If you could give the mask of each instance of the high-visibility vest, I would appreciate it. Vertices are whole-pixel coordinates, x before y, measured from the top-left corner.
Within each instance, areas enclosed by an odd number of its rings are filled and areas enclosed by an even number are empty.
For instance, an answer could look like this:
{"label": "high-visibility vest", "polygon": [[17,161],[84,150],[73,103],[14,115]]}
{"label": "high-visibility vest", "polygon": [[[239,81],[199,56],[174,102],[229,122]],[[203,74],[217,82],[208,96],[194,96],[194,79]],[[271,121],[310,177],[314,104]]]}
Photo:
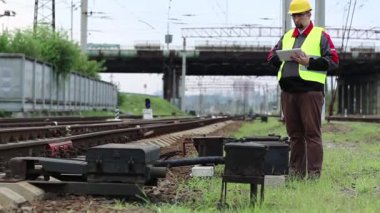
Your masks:
{"label": "high-visibility vest", "polygon": [[[322,33],[325,29],[318,27],[314,27],[307,36],[301,47],[302,51],[306,53],[309,57],[314,58],[321,57],[321,50],[320,46]],[[327,73],[327,71],[319,71],[309,70],[303,65],[299,64],[298,73],[302,80],[317,82],[323,84],[325,84]],[[289,50],[293,48],[295,41],[295,37],[292,36],[294,30],[289,30],[284,36],[282,42],[282,50]],[[285,62],[283,62],[278,72],[278,80],[280,80],[282,75],[283,67]]]}

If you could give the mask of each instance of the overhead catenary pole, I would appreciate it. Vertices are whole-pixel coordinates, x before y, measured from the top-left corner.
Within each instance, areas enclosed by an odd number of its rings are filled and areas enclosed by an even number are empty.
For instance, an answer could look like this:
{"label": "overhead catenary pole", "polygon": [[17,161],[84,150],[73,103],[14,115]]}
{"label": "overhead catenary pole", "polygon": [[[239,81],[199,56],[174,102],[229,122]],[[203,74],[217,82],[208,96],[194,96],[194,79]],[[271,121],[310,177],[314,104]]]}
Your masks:
{"label": "overhead catenary pole", "polygon": [[87,51],[87,43],[88,19],[88,0],[81,0],[81,41],[80,39],[81,49],[83,51]]}
{"label": "overhead catenary pole", "polygon": [[182,60],[182,66],[181,83],[181,88],[180,93],[181,91],[180,103],[180,107],[183,112],[185,109],[185,92],[186,84],[185,86],[186,70],[186,39],[187,38],[183,37],[183,43]]}
{"label": "overhead catenary pole", "polygon": [[40,25],[48,25],[53,30],[55,30],[55,0],[35,0],[34,11],[34,15],[33,28],[35,31],[39,24]]}
{"label": "overhead catenary pole", "polygon": [[[289,12],[289,8],[291,0],[282,0],[282,34],[284,34],[289,30],[290,30],[292,26],[291,24],[291,20],[292,22]],[[278,84],[277,88],[278,86],[277,90],[279,91],[277,95],[277,103],[279,115],[282,117],[281,97],[280,87]]]}
{"label": "overhead catenary pole", "polygon": [[53,31],[55,31],[56,26],[55,25],[55,0],[52,0],[52,23],[51,23]]}
{"label": "overhead catenary pole", "polygon": [[285,33],[289,30],[290,30],[292,25],[291,24],[291,18],[288,12],[289,11],[289,7],[291,0],[282,0],[282,25],[283,33]]}
{"label": "overhead catenary pole", "polygon": [[74,23],[73,19],[74,5],[73,0],[71,0],[71,4],[70,8],[71,14],[71,21],[70,34],[70,38],[73,42],[73,21]]}
{"label": "overhead catenary pole", "polygon": [[319,0],[315,1],[315,24],[320,27],[325,27],[325,0]]}
{"label": "overhead catenary pole", "polygon": [[[325,27],[325,0],[319,0],[315,1],[315,24],[320,27]],[[326,100],[324,100],[324,103],[322,108],[321,119],[324,120],[325,120],[325,116]],[[326,79],[326,86],[324,87],[325,93],[326,95],[327,77]],[[325,96],[324,99],[326,99]]]}

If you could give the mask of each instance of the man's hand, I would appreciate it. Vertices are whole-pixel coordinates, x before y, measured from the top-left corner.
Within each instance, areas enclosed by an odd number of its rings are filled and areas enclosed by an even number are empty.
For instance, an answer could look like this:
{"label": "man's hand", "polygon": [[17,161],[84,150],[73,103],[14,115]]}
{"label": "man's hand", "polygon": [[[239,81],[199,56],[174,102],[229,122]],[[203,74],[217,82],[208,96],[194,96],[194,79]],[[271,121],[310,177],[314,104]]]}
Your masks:
{"label": "man's hand", "polygon": [[300,64],[306,66],[304,67],[308,67],[309,63],[309,58],[306,54],[302,52],[303,53],[294,53],[291,57],[291,59]]}

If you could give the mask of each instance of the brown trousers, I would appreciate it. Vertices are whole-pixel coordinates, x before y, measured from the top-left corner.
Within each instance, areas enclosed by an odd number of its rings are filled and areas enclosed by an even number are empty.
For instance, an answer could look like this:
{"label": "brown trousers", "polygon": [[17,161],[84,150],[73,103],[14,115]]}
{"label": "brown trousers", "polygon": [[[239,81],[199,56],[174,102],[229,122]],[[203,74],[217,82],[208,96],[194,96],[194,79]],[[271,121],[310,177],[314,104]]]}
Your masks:
{"label": "brown trousers", "polygon": [[307,171],[309,176],[315,176],[319,177],[322,169],[323,155],[323,151],[321,135],[321,113],[324,100],[322,92],[313,91],[298,93],[290,93],[282,91],[281,95],[282,105],[285,121],[287,133],[290,138],[291,142],[290,169],[291,174],[299,175],[301,177],[305,177]]}

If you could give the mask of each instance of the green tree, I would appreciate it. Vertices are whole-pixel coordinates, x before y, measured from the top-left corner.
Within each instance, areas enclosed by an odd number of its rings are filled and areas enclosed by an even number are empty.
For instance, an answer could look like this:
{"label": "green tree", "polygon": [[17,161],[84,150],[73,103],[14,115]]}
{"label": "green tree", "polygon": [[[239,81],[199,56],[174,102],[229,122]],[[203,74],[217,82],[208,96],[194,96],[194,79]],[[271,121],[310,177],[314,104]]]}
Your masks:
{"label": "green tree", "polygon": [[104,62],[90,61],[85,53],[82,52],[78,44],[70,41],[67,34],[63,31],[54,31],[46,27],[39,27],[34,31],[30,29],[22,30],[18,30],[12,33],[5,32],[0,37],[0,51],[7,53],[22,53],[29,57],[37,59],[49,63],[53,66],[57,76],[66,76],[69,72],[74,71],[84,75],[99,78],[98,73],[106,68],[103,67]]}

